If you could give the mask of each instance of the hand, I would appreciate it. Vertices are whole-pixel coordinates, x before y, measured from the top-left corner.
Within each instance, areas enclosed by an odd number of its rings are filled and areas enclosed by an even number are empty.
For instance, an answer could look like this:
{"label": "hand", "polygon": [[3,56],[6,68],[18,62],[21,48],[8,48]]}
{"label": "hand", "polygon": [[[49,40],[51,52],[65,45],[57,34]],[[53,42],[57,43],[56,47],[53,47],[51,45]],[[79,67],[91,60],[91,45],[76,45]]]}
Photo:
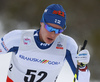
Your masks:
{"label": "hand", "polygon": [[90,55],[88,50],[87,49],[83,49],[85,50],[80,51],[77,57],[76,57],[78,62],[80,63],[87,64],[89,63],[90,59]]}

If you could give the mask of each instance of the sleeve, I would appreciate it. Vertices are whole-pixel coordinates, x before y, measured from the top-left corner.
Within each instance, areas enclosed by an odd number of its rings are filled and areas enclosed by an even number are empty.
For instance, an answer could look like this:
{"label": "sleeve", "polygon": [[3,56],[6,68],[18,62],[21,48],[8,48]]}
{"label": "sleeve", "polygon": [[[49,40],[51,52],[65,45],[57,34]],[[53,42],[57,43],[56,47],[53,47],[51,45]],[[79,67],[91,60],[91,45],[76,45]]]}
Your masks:
{"label": "sleeve", "polygon": [[[75,74],[77,65],[77,62],[76,58],[77,54],[78,46],[74,39],[68,36],[67,38],[67,42],[66,53],[66,59],[70,66],[72,71],[73,71],[74,75]],[[78,81],[79,82],[89,82],[90,78],[90,73],[89,69],[84,70],[86,71],[80,70],[78,72],[78,79],[77,77]],[[73,78],[74,78],[74,77],[73,76]]]}
{"label": "sleeve", "polygon": [[21,36],[21,30],[14,30],[4,35],[0,40],[0,54],[4,54],[10,52],[17,52],[20,42]]}

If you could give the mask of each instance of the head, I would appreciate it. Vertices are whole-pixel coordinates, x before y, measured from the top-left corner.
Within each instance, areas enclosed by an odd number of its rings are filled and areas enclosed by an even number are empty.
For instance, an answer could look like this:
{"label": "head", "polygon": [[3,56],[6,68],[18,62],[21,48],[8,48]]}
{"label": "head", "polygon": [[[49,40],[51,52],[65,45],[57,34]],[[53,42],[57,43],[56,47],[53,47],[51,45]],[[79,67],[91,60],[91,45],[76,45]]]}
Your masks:
{"label": "head", "polygon": [[53,5],[48,6],[45,10],[42,16],[41,23],[40,21],[41,29],[40,27],[39,37],[41,41],[46,43],[50,44],[56,39],[59,34],[63,32],[66,28],[66,13],[61,5],[57,4],[51,4]]}

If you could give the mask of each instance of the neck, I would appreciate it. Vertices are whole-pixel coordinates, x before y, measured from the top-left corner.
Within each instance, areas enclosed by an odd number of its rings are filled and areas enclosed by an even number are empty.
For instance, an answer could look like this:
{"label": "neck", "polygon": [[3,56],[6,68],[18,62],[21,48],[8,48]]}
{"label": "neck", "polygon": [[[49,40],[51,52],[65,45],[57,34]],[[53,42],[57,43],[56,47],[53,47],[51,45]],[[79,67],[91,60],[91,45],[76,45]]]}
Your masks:
{"label": "neck", "polygon": [[[37,45],[40,49],[46,49],[49,48],[52,44],[48,44],[43,41],[40,38],[41,37],[41,33],[40,30],[35,31],[34,34],[35,35],[34,38]],[[35,34],[36,34],[36,35]]]}

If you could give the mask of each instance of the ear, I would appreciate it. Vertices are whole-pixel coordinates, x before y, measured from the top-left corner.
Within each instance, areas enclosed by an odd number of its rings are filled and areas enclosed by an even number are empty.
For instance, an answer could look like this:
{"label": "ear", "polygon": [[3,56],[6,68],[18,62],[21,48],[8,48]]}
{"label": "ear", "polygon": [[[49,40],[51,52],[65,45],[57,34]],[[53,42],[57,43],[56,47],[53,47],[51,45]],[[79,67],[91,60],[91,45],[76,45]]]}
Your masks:
{"label": "ear", "polygon": [[44,23],[42,22],[40,22],[41,27],[44,26]]}

